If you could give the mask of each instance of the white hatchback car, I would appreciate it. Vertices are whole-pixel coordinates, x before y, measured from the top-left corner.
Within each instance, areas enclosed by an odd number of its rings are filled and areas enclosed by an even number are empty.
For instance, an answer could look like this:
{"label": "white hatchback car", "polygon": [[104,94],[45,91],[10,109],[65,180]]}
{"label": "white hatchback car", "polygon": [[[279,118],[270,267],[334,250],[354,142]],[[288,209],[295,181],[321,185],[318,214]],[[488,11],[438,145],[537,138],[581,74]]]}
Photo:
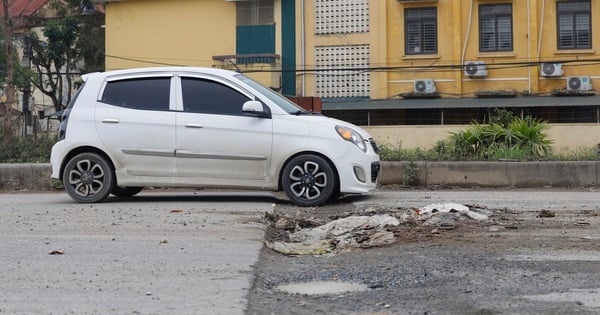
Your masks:
{"label": "white hatchback car", "polygon": [[63,114],[58,141],[51,150],[52,177],[62,180],[69,195],[77,202],[100,202],[111,194],[118,196],[133,196],[146,187],[199,187],[283,190],[291,201],[300,206],[317,206],[343,194],[365,193],[375,188],[380,168],[377,146],[366,131],[349,123],[306,111],[280,95],[239,73],[209,68],[165,67],[122,70],[83,75],[84,84]]}

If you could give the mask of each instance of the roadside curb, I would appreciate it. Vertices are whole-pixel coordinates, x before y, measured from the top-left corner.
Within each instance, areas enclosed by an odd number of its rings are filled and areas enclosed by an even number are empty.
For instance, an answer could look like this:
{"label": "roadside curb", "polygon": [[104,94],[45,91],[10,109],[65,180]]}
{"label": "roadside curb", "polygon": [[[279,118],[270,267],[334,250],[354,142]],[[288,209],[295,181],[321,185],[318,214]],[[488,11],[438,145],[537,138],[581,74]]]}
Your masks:
{"label": "roadside curb", "polygon": [[384,184],[399,184],[408,183],[419,186],[431,186],[440,185],[464,187],[513,187],[522,188],[545,187],[584,187],[600,185],[600,161],[555,161],[533,162],[514,162],[510,161],[488,162],[411,162],[404,161],[398,162],[386,162],[382,162],[382,173],[379,183]]}
{"label": "roadside curb", "polygon": [[[509,161],[491,162],[434,162],[382,161],[381,166],[381,175],[379,181],[382,185],[399,184],[409,184],[415,186],[437,186],[480,187],[513,187],[522,188],[545,187],[577,187],[600,186],[600,161],[557,161],[535,162],[513,162]],[[17,191],[21,190],[40,191],[54,190],[57,182],[50,178],[51,168],[50,163],[24,163],[22,164],[0,164],[0,191]]]}
{"label": "roadside curb", "polygon": [[51,165],[48,163],[20,163],[16,164],[4,163],[0,165],[0,191],[17,191],[22,190],[41,191],[54,190],[54,181],[50,178],[51,172]]}

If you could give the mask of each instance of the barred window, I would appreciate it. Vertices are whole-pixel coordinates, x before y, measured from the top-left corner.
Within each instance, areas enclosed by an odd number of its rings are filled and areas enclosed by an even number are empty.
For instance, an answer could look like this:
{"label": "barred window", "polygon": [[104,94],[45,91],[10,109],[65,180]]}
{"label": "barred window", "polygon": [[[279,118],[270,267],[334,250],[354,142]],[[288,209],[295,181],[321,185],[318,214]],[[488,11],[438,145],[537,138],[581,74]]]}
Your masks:
{"label": "barred window", "polygon": [[557,41],[558,49],[588,49],[592,47],[591,40],[591,4],[590,0],[579,0],[575,1],[561,1],[557,2]]}
{"label": "barred window", "polygon": [[274,24],[274,0],[249,0],[247,1],[240,1],[236,3],[236,10],[237,24],[238,26],[251,25],[259,25]]}
{"label": "barred window", "polygon": [[479,5],[479,44],[481,52],[502,51],[513,51],[512,18],[512,3],[505,3],[501,4]]}
{"label": "barred window", "polygon": [[437,53],[437,8],[409,8],[405,9],[405,53],[408,55],[423,54],[433,54]]}

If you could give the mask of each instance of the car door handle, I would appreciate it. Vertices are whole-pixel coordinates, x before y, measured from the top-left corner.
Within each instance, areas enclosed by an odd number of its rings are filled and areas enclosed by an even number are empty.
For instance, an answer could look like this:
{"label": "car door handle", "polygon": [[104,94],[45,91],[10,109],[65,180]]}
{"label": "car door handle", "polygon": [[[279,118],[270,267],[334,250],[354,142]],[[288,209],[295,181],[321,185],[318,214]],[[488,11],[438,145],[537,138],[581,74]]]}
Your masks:
{"label": "car door handle", "polygon": [[191,123],[193,124],[187,124],[186,123],[185,128],[194,128],[199,129],[204,127],[200,124],[195,124]]}
{"label": "car door handle", "polygon": [[101,122],[106,123],[116,124],[119,123],[119,119],[113,118],[106,118]]}

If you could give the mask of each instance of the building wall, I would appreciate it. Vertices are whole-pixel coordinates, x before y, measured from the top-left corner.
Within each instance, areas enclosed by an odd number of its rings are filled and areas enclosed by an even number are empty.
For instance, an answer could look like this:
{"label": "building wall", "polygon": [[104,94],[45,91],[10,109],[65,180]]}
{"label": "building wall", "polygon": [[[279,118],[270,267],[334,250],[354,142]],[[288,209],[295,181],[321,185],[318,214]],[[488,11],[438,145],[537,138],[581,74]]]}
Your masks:
{"label": "building wall", "polygon": [[[350,32],[342,29],[339,33],[316,34],[316,7],[318,0],[303,0],[296,2],[297,22],[297,36],[299,43],[297,47],[297,64],[300,69],[297,90],[299,95],[306,96],[322,96],[317,89],[317,72],[312,70],[318,69],[317,49],[327,47],[347,47],[363,45],[368,46],[369,52],[368,66],[370,67],[387,64],[387,47],[388,43],[386,38],[387,2],[369,0],[367,6],[369,21],[368,31]],[[387,74],[383,72],[370,72],[369,77],[371,86],[370,93],[365,97],[378,98],[383,98],[387,96]],[[341,68],[353,66],[340,63],[336,65]],[[352,73],[360,73],[360,71],[352,71]]]}
{"label": "building wall", "polygon": [[[415,126],[399,125],[397,126],[376,126],[364,127],[376,141],[380,145],[384,144],[392,146],[400,146],[404,148],[416,148],[429,149],[433,147],[437,142],[448,138],[451,132],[456,132],[464,130],[470,126],[464,125],[441,126],[437,125]],[[555,152],[561,152],[565,153],[575,151],[581,148],[596,148],[600,143],[600,125],[596,124],[550,124],[548,129],[545,133],[549,139],[553,141],[552,147]]]}
{"label": "building wall", "polygon": [[[236,55],[236,3],[222,0],[171,0],[167,1],[155,0],[127,0],[106,3],[106,70],[140,67],[168,65],[198,66],[209,67],[214,66],[213,56]],[[265,85],[276,89],[281,87],[281,74],[277,72],[256,72],[248,74]],[[281,26],[281,1],[275,1],[274,13],[275,29],[275,54],[281,54],[281,28],[276,26]],[[243,71],[248,69],[267,71],[275,69],[269,64],[246,64],[237,66]]]}
{"label": "building wall", "polygon": [[[214,65],[213,56],[236,55],[236,2],[220,0],[126,0],[106,2],[106,70],[153,66],[174,65],[210,67]],[[281,74],[277,72],[256,72],[248,74],[264,85],[275,88],[281,88]],[[281,1],[274,1],[275,40],[275,53],[281,55]],[[250,68],[254,70],[273,70],[272,64],[256,64],[238,65],[243,70]]]}
{"label": "building wall", "polygon": [[[521,94],[547,94],[566,87],[566,76],[585,75],[590,76],[593,82],[597,82],[600,65],[594,64],[582,67],[582,63],[563,64],[564,75],[557,78],[548,78],[540,76],[538,62],[555,62],[569,60],[598,59],[599,53],[595,50],[557,50],[556,1],[538,0],[516,1],[496,1],[484,0],[462,1],[445,0],[413,2],[393,0],[387,0],[388,10],[388,61],[390,66],[407,68],[400,71],[390,72],[388,86],[389,96],[413,91],[413,83],[415,79],[435,79],[437,91],[445,97],[469,97],[480,91],[498,91],[509,90]],[[479,5],[494,3],[512,3],[513,41],[513,50],[505,52],[479,52]],[[437,7],[438,21],[438,53],[431,55],[406,55],[404,44],[404,9],[416,7]],[[488,75],[483,78],[470,78],[465,76],[462,68],[433,70],[425,66],[437,66],[460,65],[470,61],[483,61],[487,63]],[[600,19],[600,7],[592,0],[592,30]],[[598,38],[592,34],[592,48],[600,45]],[[533,66],[511,65],[509,64],[532,62]],[[410,68],[422,65],[426,68]]]}
{"label": "building wall", "polygon": [[[574,60],[597,59],[600,55],[597,50],[557,50],[556,31],[556,0],[497,1],[489,0],[458,1],[452,0],[422,1],[379,0],[342,1],[296,0],[296,63],[298,70],[296,85],[297,96],[334,96],[338,95],[318,91],[319,62],[316,51],[325,47],[354,47],[362,45],[368,47],[368,62],[364,67],[380,70],[366,72],[354,71],[351,76],[368,76],[369,92],[357,95],[373,99],[385,99],[412,92],[417,79],[435,79],[437,91],[444,97],[471,97],[475,92],[510,91],[520,94],[546,94],[566,87],[566,76],[586,75],[599,84],[600,65],[593,63],[584,66],[580,63],[563,63],[564,75],[557,78],[541,77],[537,62],[555,62]],[[213,66],[212,56],[235,54],[235,1],[213,0],[127,0],[106,2],[107,53],[106,70],[161,64]],[[513,50],[506,52],[479,52],[479,6],[496,3],[512,3]],[[437,53],[428,55],[405,55],[404,19],[405,8],[437,7]],[[338,4],[342,6],[357,2],[365,3],[369,20],[368,31],[317,33],[317,6]],[[488,76],[481,78],[472,78],[465,76],[462,65],[470,61],[485,61],[488,68]],[[282,33],[281,0],[275,0],[276,53],[282,54]],[[261,82],[276,88],[281,74],[263,73]],[[600,19],[600,6],[592,5],[592,29]],[[598,36],[592,36],[592,48],[600,46]],[[531,66],[511,66],[510,64],[532,62]]]}
{"label": "building wall", "polygon": [[185,0],[160,1],[154,0],[135,0],[133,1],[111,2],[106,3],[106,70],[166,65],[212,66],[212,55],[235,54],[235,3],[218,0],[205,0],[201,1]]}
{"label": "building wall", "polygon": [[222,0],[171,0],[167,1],[153,0],[133,0],[106,3],[106,69],[110,70],[137,67],[168,65],[203,66],[213,66],[212,55],[235,55],[236,13],[236,7],[235,2],[226,2]]}
{"label": "building wall", "polygon": [[[592,61],[600,56],[596,49],[557,50],[557,27],[556,0],[520,0],[506,1],[484,0],[461,1],[451,0],[426,1],[376,0],[368,1],[370,24],[368,32],[329,34],[316,34],[315,13],[319,0],[297,1],[298,21],[298,28],[304,25],[304,30],[297,29],[298,39],[304,31],[304,45],[298,45],[297,51],[298,65],[304,65],[308,70],[318,68],[315,51],[318,47],[329,46],[370,45],[370,67],[377,70],[370,72],[371,77],[369,97],[373,99],[384,99],[413,91],[415,79],[435,79],[437,90],[443,97],[471,97],[477,92],[511,91],[519,95],[547,95],[556,90],[566,89],[566,76],[591,76],[592,83],[600,84],[600,66]],[[479,52],[479,6],[498,3],[512,3],[513,50],[504,52]],[[405,54],[405,8],[437,7],[437,42],[438,52],[434,54],[410,55]],[[544,77],[540,75],[538,63],[591,59],[590,64],[576,63],[563,63],[564,74],[559,77]],[[321,96],[316,83],[316,72],[309,71],[303,76],[299,75],[298,90],[309,96]],[[462,66],[471,61],[484,61],[488,67],[488,76],[480,78],[467,77]],[[591,24],[593,30],[600,20],[600,7],[592,0]],[[592,48],[600,46],[599,39],[592,30]]]}

